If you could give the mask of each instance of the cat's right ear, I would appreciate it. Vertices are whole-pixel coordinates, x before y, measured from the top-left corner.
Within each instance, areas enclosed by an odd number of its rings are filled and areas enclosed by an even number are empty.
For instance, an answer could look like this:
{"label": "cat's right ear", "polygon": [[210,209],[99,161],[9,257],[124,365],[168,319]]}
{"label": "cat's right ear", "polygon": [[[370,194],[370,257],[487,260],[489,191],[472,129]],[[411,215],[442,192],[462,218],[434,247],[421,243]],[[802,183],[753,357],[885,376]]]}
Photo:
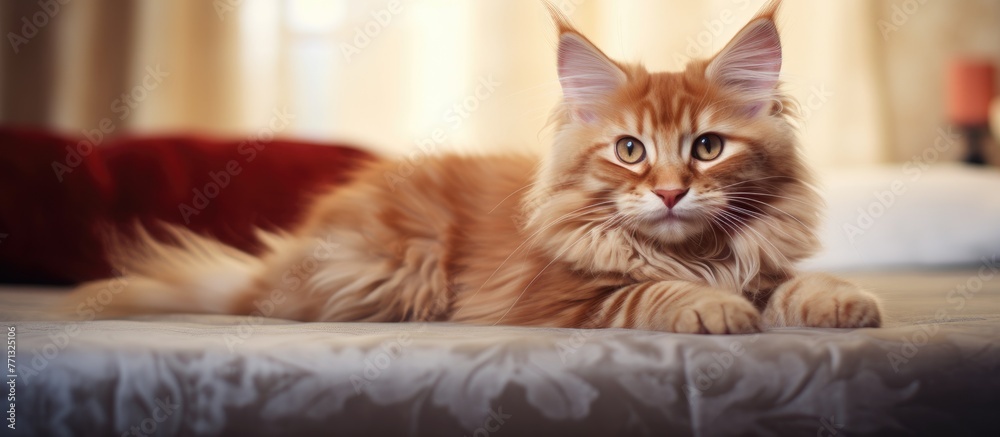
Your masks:
{"label": "cat's right ear", "polygon": [[605,104],[607,100],[627,79],[626,73],[612,60],[603,53],[585,37],[571,27],[565,17],[550,6],[550,11],[559,30],[558,63],[558,74],[565,100],[573,116],[584,122],[590,122],[596,120],[596,109]]}

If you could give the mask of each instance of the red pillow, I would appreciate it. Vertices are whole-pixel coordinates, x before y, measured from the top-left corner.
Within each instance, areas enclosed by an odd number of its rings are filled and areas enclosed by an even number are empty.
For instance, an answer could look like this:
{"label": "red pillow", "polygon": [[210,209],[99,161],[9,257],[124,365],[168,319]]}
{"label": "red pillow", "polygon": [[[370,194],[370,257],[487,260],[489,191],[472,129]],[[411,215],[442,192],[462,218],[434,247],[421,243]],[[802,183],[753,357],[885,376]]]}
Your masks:
{"label": "red pillow", "polygon": [[192,137],[123,138],[92,148],[88,140],[73,139],[31,130],[0,128],[0,251],[0,282],[67,284],[104,277],[113,273],[105,258],[101,234],[103,226],[130,227],[136,220],[149,226],[159,221],[180,224],[248,251],[254,251],[258,244],[251,230],[257,227],[267,229],[288,228],[301,218],[309,199],[320,191],[347,181],[352,171],[374,158],[368,153],[342,145],[325,145],[275,139],[269,142],[255,137],[239,140],[220,140]]}

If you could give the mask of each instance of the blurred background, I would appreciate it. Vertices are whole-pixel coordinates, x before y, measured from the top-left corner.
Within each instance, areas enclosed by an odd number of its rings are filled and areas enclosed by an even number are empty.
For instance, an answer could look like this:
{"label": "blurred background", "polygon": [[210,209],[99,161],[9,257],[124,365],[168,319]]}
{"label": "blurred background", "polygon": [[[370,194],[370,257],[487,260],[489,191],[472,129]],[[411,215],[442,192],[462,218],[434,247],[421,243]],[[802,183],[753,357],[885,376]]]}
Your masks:
{"label": "blurred background", "polygon": [[[182,132],[226,136],[244,135],[265,126],[274,108],[286,108],[295,118],[281,135],[328,141],[348,141],[381,153],[404,154],[440,127],[446,134],[441,148],[475,151],[532,150],[546,145],[545,119],[560,95],[555,74],[553,29],[540,0],[405,0],[401,1],[291,0],[190,0],[131,2],[104,0],[5,1],[0,6],[1,22],[10,47],[0,51],[0,122],[9,125],[30,125],[77,135],[111,116],[116,130],[110,134]],[[949,63],[956,59],[1000,60],[1000,2],[989,0],[844,0],[838,1],[786,0],[779,18],[785,46],[784,81],[804,107],[803,134],[808,156],[817,166],[846,166],[905,161],[933,143],[937,128],[948,125],[946,86]],[[760,0],[640,0],[632,1],[560,0],[552,2],[609,55],[624,61],[641,61],[654,70],[677,70],[691,57],[706,57],[720,49],[764,2]],[[147,76],[158,69],[164,74],[151,90],[139,90]],[[482,81],[495,84],[489,92],[476,90]]]}
{"label": "blurred background", "polygon": [[[546,119],[560,97],[555,64],[556,31],[541,0],[174,0],[168,1],[28,0],[0,2],[0,27],[7,43],[0,55],[0,281],[78,281],[110,274],[100,255],[102,222],[122,226],[133,218],[178,223],[252,251],[252,228],[293,226],[315,187],[343,182],[345,170],[368,159],[366,152],[333,146],[347,144],[377,154],[412,158],[447,150],[477,153],[540,151],[550,143]],[[827,269],[970,265],[1000,253],[1000,154],[995,139],[1000,127],[996,64],[1000,61],[1000,0],[785,0],[778,18],[784,45],[783,79],[786,90],[800,102],[802,143],[808,160],[821,171],[819,186],[829,206],[823,237],[826,248],[810,268]],[[551,0],[608,55],[626,62],[642,62],[652,70],[680,70],[689,59],[713,56],[756,12],[765,0]],[[250,163],[271,140],[273,153]]]}

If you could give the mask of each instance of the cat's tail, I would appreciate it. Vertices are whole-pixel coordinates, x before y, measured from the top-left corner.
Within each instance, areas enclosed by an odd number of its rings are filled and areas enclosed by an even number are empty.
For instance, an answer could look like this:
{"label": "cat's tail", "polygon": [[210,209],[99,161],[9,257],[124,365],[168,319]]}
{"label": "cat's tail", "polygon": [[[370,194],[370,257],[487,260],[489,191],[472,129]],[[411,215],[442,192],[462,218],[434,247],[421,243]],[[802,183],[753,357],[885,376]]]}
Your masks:
{"label": "cat's tail", "polygon": [[[254,292],[254,280],[264,265],[259,257],[177,226],[163,225],[168,242],[155,238],[143,228],[138,227],[133,237],[125,237],[119,233],[112,233],[107,240],[108,259],[120,274],[113,278],[92,281],[81,285],[63,303],[62,311],[70,311],[85,319],[116,317],[137,314],[175,312],[237,314],[244,299]],[[261,232],[257,236],[270,247],[281,237],[277,235]]]}

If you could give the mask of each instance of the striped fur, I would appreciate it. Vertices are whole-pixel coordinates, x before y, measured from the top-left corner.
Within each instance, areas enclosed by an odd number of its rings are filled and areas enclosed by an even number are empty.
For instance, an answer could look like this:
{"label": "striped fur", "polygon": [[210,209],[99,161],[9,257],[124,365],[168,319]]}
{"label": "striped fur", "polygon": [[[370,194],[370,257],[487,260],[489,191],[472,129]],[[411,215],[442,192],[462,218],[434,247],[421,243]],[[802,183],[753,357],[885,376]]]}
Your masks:
{"label": "striped fur", "polygon": [[[557,136],[547,156],[431,156],[412,169],[395,160],[381,160],[360,171],[351,183],[317,199],[303,225],[286,235],[267,235],[268,251],[256,258],[175,228],[177,246],[145,238],[139,244],[141,256],[119,256],[124,271],[131,273],[124,292],[108,305],[114,314],[153,311],[191,311],[248,314],[267,308],[266,316],[311,321],[451,321],[467,323],[568,327],[620,327],[696,333],[747,333],[768,326],[796,325],[846,327],[879,326],[878,301],[859,288],[827,276],[797,276],[794,265],[817,250],[816,228],[821,203],[811,186],[811,175],[801,158],[792,122],[794,104],[779,89],[780,46],[773,20],[778,2],[772,2],[715,58],[693,62],[681,73],[653,73],[640,66],[613,61],[557,14],[560,35],[559,74],[567,98],[553,115]],[[693,158],[693,140],[703,133],[716,133],[727,141],[720,157],[707,163]],[[615,156],[616,142],[627,135],[645,144],[645,160],[628,165]],[[653,190],[689,188],[673,209],[667,208]],[[101,289],[100,282],[85,285],[73,298],[85,299]]]}

